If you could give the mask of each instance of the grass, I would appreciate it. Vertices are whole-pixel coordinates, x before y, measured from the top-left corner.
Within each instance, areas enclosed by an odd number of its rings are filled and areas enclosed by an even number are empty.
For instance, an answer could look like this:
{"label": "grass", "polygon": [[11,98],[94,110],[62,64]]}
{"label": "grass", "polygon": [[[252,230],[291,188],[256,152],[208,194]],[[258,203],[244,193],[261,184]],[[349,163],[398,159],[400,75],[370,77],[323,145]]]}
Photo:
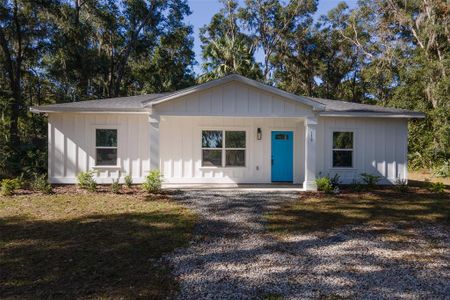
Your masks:
{"label": "grass", "polygon": [[150,200],[144,196],[78,193],[50,195],[25,195],[9,197],[0,197],[0,296],[15,298],[165,298],[172,295],[177,288],[176,282],[170,275],[170,270],[158,261],[161,256],[177,247],[185,245],[190,238],[196,216],[187,209],[167,199],[162,198]]}
{"label": "grass", "polygon": [[[357,193],[344,192],[338,195],[328,195],[316,193],[302,194],[297,201],[283,206],[267,214],[268,228],[271,232],[282,235],[301,232],[308,233],[323,233],[328,230],[335,229],[348,225],[373,224],[408,224],[429,223],[450,225],[450,193],[438,194],[433,194],[424,189],[416,188],[410,188],[410,192],[400,193],[389,188],[385,188],[371,192]],[[402,237],[393,232],[385,232],[395,239],[401,239]]]}

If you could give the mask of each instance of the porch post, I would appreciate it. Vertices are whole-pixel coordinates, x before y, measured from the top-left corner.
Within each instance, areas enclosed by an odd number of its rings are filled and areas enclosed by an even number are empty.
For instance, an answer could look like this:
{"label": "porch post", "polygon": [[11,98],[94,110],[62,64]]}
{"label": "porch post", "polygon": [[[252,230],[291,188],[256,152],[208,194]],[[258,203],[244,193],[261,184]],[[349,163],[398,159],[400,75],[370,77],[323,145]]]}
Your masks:
{"label": "porch post", "polygon": [[159,169],[160,169],[160,155],[159,151],[160,145],[160,115],[152,109],[152,110],[149,116],[150,132],[150,170]]}
{"label": "porch post", "polygon": [[305,180],[303,186],[304,190],[309,191],[314,191],[318,189],[315,182],[316,178],[316,135],[317,119],[308,117],[305,120]]}

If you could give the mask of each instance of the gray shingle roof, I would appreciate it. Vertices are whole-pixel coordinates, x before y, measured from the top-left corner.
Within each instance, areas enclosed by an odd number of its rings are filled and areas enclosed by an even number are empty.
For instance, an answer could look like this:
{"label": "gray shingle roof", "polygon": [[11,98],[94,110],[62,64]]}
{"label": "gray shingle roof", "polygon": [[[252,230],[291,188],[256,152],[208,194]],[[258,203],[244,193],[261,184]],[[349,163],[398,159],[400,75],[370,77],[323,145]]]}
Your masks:
{"label": "gray shingle roof", "polygon": [[404,114],[408,114],[413,115],[417,114],[417,116],[423,115],[422,113],[403,109],[387,107],[377,105],[363,104],[344,101],[337,100],[333,100],[320,98],[306,97],[310,99],[321,103],[326,106],[325,112],[348,113],[371,113]]}
{"label": "gray shingle roof", "polygon": [[53,104],[42,106],[32,107],[30,111],[37,112],[67,112],[71,111],[84,112],[93,111],[91,112],[100,111],[110,111],[133,112],[141,112],[145,111],[143,104],[144,101],[150,101],[166,94],[145,94],[147,95],[142,95],[126,97],[109,98],[103,99],[74,102]]}
{"label": "gray shingle roof", "polygon": [[[210,84],[219,84],[225,80],[237,80],[245,83],[254,85],[263,89],[267,89],[276,90],[277,93],[282,93],[295,101],[300,101],[316,107],[320,107],[319,115],[370,115],[383,116],[424,117],[423,113],[401,109],[391,108],[374,105],[362,104],[343,101],[293,95],[275,88],[263,85],[259,82],[234,74],[212,82],[200,85],[197,87],[209,87]],[[67,103],[53,104],[43,106],[31,107],[30,110],[37,113],[42,112],[138,112],[144,112],[149,111],[145,106],[152,102],[167,101],[193,89],[192,87],[183,90],[170,93],[139,95],[140,96],[122,97],[84,101]]]}

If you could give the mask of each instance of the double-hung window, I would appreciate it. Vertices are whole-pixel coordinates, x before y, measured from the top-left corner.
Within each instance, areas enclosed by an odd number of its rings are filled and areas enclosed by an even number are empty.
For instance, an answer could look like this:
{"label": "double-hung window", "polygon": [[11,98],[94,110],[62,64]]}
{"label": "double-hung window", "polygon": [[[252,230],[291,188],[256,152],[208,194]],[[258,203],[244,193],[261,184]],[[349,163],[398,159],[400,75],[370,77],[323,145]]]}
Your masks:
{"label": "double-hung window", "polygon": [[202,130],[202,166],[231,167],[245,167],[246,149],[246,131],[212,130]]}
{"label": "double-hung window", "polygon": [[352,168],[353,166],[354,139],[354,135],[353,132],[335,131],[333,134],[332,162],[334,168]]}
{"label": "double-hung window", "polygon": [[117,149],[118,151],[117,142],[117,129],[96,129],[96,166],[117,166]]}

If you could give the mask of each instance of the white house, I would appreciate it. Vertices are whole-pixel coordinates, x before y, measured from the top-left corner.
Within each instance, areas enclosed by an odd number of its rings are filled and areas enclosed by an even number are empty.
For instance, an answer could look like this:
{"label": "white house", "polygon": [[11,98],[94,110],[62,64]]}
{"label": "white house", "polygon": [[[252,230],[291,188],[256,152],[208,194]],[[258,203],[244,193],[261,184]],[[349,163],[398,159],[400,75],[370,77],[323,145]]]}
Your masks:
{"label": "white house", "polygon": [[161,169],[166,185],[224,184],[290,182],[303,185],[304,190],[314,190],[316,176],[339,174],[343,183],[349,183],[359,179],[362,172],[382,176],[382,183],[388,184],[407,177],[407,127],[409,118],[424,118],[422,113],[404,110],[332,100],[298,96],[238,75],[230,75],[220,79],[171,93],[106,99],[32,107],[33,112],[48,114],[48,173],[50,182],[71,184],[76,183],[76,175],[83,171],[94,170],[99,183],[110,183],[114,179],[131,174],[135,183],[143,182],[150,169]]}

